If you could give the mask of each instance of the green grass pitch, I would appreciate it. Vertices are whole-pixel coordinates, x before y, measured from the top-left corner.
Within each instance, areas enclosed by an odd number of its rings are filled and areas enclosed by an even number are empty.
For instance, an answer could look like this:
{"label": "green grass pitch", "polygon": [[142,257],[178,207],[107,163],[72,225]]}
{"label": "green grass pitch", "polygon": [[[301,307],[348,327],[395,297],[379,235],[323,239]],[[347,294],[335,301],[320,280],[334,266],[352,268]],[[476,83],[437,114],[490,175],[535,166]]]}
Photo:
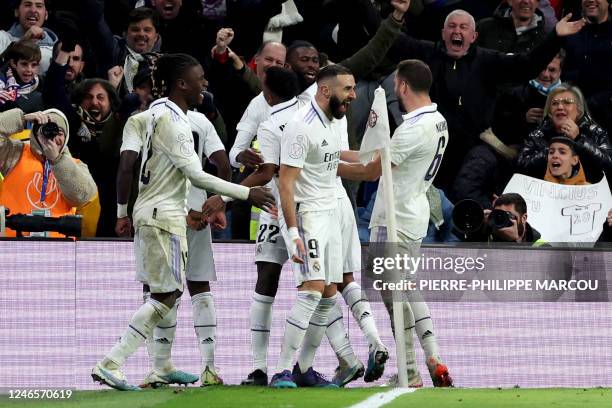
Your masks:
{"label": "green grass pitch", "polygon": [[[324,408],[347,407],[360,402],[377,393],[388,391],[388,388],[359,388],[335,390],[312,389],[276,390],[261,387],[253,388],[233,386],[205,388],[175,388],[137,392],[120,392],[112,390],[75,392],[70,400],[11,400],[6,396],[0,396],[0,407],[97,408],[149,407],[160,408],[224,408],[235,407],[258,408]],[[458,389],[420,389],[413,393],[402,395],[385,406],[385,408],[416,407],[471,408],[520,408],[524,407],[553,408],[612,407],[612,388],[570,389]]]}

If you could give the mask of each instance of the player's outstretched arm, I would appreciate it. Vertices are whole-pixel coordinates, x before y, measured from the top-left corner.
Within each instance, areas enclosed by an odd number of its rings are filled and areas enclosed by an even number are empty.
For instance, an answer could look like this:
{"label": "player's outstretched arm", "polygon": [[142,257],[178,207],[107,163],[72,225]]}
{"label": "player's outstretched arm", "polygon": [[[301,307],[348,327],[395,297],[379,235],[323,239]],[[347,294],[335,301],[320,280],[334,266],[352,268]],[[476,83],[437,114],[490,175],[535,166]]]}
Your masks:
{"label": "player's outstretched arm", "polygon": [[361,181],[376,181],[382,174],[381,160],[379,156],[365,165],[358,163],[340,163],[338,169],[338,175],[343,178],[350,180]]}

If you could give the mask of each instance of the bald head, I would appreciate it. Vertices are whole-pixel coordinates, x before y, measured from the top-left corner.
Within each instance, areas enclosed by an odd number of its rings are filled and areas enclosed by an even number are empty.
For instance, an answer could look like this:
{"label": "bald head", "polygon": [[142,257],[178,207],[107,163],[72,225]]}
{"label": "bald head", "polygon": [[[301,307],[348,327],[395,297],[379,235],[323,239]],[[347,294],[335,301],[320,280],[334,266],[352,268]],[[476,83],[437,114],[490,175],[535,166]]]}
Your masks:
{"label": "bald head", "polygon": [[274,41],[265,41],[260,47],[255,57],[255,60],[257,68],[256,72],[258,77],[263,81],[265,70],[271,66],[284,67],[286,59],[286,55],[287,51],[285,46],[281,43]]}

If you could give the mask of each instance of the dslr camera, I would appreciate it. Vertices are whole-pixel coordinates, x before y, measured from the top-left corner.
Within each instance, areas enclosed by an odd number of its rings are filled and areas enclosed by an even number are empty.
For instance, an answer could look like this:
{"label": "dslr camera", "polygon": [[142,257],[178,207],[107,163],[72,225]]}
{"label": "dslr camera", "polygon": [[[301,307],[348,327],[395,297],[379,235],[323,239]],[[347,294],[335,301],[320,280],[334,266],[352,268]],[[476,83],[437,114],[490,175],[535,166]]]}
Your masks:
{"label": "dslr camera", "polygon": [[493,209],[487,219],[485,216],[483,207],[479,203],[474,200],[466,199],[457,203],[453,209],[452,218],[456,229],[462,233],[468,235],[480,231],[482,231],[488,234],[494,230],[506,228],[513,225],[513,214],[507,211],[498,209]]}
{"label": "dslr camera", "polygon": [[44,138],[48,139],[52,139],[56,137],[60,132],[60,128],[56,123],[52,122],[48,122],[42,125],[38,125],[33,128],[33,132],[36,134],[40,133]]}

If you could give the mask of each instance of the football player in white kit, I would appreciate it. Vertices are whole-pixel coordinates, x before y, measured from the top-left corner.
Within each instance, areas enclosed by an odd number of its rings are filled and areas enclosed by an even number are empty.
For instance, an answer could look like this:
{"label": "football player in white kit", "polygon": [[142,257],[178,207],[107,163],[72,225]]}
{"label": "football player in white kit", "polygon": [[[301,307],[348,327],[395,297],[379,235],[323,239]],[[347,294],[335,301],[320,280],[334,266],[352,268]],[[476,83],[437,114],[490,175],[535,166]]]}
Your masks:
{"label": "football player in white kit", "polygon": [[[187,234],[188,252],[186,270],[187,285],[191,298],[194,315],[194,324],[202,359],[202,368],[200,377],[176,369],[171,362],[171,352],[176,330],[176,319],[180,298],[176,302],[170,313],[157,325],[147,343],[148,352],[153,364],[153,369],[145,379],[141,387],[156,387],[168,384],[187,384],[195,382],[200,378],[203,386],[222,384],[222,380],[214,370],[214,354],[216,339],[216,314],[209,282],[217,280],[213,255],[210,224],[217,224],[224,229],[226,221],[223,212],[216,213],[212,219],[203,218],[201,210],[202,203],[206,200],[206,192],[192,185],[190,188],[187,203]],[[147,110],[129,118],[124,128],[121,152],[120,169],[118,175],[118,197],[123,198],[129,195],[134,166],[144,143],[147,125],[151,119],[151,111]],[[219,177],[228,181],[231,177],[229,162],[222,143],[210,121],[201,113],[188,110],[187,115],[194,140],[194,146],[200,162],[210,161],[217,167]],[[116,232],[120,236],[127,237],[131,235],[131,228],[127,228],[119,222],[121,229]],[[153,109],[158,105],[166,103],[167,97],[156,100],[148,109]],[[145,302],[150,295],[150,289],[145,284],[144,293]]]}
{"label": "football player in white kit", "polygon": [[[200,103],[205,82],[203,68],[193,57],[185,54],[171,54],[162,56],[157,62],[153,75],[155,89],[168,96],[167,101],[152,108],[143,152],[140,176],[139,195],[134,208],[134,223],[136,230],[134,242],[137,265],[137,277],[150,287],[151,295],[132,317],[128,327],[119,341],[91,371],[94,380],[120,390],[139,390],[139,387],[129,384],[121,371],[125,359],[135,352],[142,342],[150,336],[155,328],[171,311],[184,289],[187,248],[186,237],[185,210],[189,181],[198,187],[236,198],[252,201],[255,205],[267,208],[274,206],[274,198],[260,188],[250,189],[227,182],[205,173],[195,152],[191,130],[186,114],[189,108]],[[127,215],[127,199],[119,202],[117,219],[125,219]],[[123,221],[123,228],[130,223],[128,219]]]}
{"label": "football player in white kit", "polygon": [[[277,370],[270,383],[273,388],[318,387],[338,387],[314,370],[312,366],[315,354],[327,327],[329,313],[336,300],[336,284],[342,282],[342,242],[340,238],[340,226],[336,214],[336,176],[341,147],[341,128],[337,119],[343,118],[355,96],[354,89],[355,83],[351,71],[341,65],[333,65],[320,70],[317,80],[318,89],[314,99],[296,113],[284,128],[281,145],[280,175],[279,182],[282,209],[288,230],[288,244],[294,267],[294,275],[298,289],[297,299],[287,319]],[[293,365],[294,353],[302,346],[297,363]]]}
{"label": "football player in white kit", "polygon": [[[250,310],[251,330],[251,344],[254,369],[242,383],[242,385],[268,385],[267,369],[267,355],[272,317],[272,306],[277,290],[282,267],[289,258],[285,244],[286,228],[274,217],[266,212],[260,212],[259,229],[256,240],[256,249],[257,281]],[[280,137],[282,129],[298,108],[297,94],[298,86],[295,74],[283,68],[271,67],[266,70],[265,78],[262,84],[267,103],[272,107],[269,119],[263,122],[259,127],[257,134],[263,160],[256,170],[240,183],[247,186],[267,185],[277,200],[277,209],[279,205],[277,174],[280,157]],[[213,206],[218,208],[223,205],[219,196],[209,198],[204,207],[205,214]]]}
{"label": "football player in white kit", "polygon": [[[390,146],[395,198],[395,208],[399,244],[408,250],[412,256],[416,256],[422,239],[426,235],[430,212],[426,192],[433,182],[439,168],[449,137],[445,118],[437,110],[436,104],[432,103],[429,94],[432,82],[432,76],[428,65],[418,60],[406,60],[398,64],[395,81],[395,92],[405,111],[404,120],[395,131]],[[423,384],[416,365],[413,343],[412,328],[416,332],[426,357],[426,362],[434,385],[439,387],[452,386],[452,381],[447,368],[441,361],[429,309],[418,292],[412,290],[407,296],[407,301],[403,302],[406,337],[407,364],[409,386],[419,387]],[[379,186],[370,225],[371,231],[370,242],[387,242],[387,238],[384,197],[384,189],[388,188],[381,179]],[[340,164],[339,174],[344,177],[357,180],[370,180],[382,174],[381,161],[379,157],[365,166],[358,164]],[[383,293],[383,300],[391,317],[393,305],[390,293]],[[413,279],[412,274],[401,278]]]}

